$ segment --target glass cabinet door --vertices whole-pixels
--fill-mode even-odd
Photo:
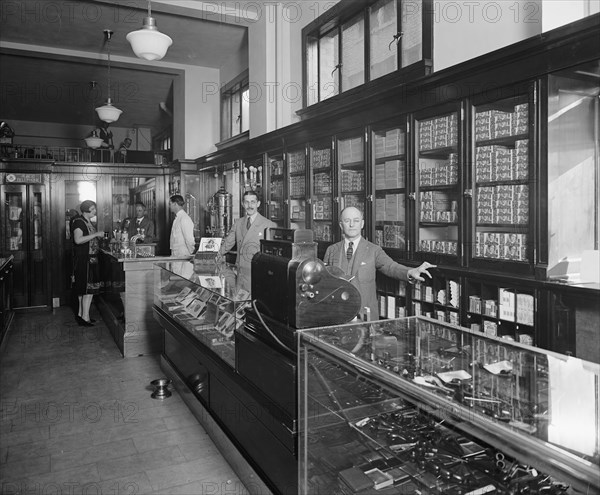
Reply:
[[[289,205],[290,221],[292,226],[303,229],[306,228],[306,206],[307,194],[306,155],[305,148],[288,151],[287,156],[289,176]]]
[[[337,156],[339,179],[339,183],[340,205],[341,209],[349,207],[355,207],[364,213],[366,204],[365,173],[366,168],[365,164],[364,141],[363,133],[337,138]]]
[[[406,127],[401,126],[372,131],[372,148],[375,194],[375,225],[374,242],[384,248],[406,251]]]
[[[334,189],[334,177],[332,171],[332,158],[331,141],[326,141],[310,145],[310,178],[312,187],[311,196],[312,205],[311,226],[314,236],[315,241],[325,242],[330,243],[334,241],[334,229],[333,225],[334,215],[333,207]]]
[[[529,172],[531,152],[529,99],[526,93],[522,95],[476,105],[474,111],[474,186],[473,203],[475,227],[474,232],[472,257],[482,259],[521,262],[529,262],[532,241],[529,237],[529,213],[531,189]]]
[[[287,227],[287,222],[285,221],[286,215],[285,204],[284,199],[286,194],[285,187],[284,162],[284,157],[282,153],[269,153],[267,158],[269,175],[268,196],[268,206],[267,210],[269,219],[276,223],[280,227]]]
[[[369,8],[370,62],[370,81],[396,70],[398,66],[398,59],[396,46],[398,29],[397,0],[380,0]]]
[[[460,189],[458,141],[458,112],[453,112],[417,121],[417,190],[415,194],[417,218],[417,241],[416,250],[424,258],[438,259],[440,255],[457,259],[459,238],[458,222],[459,218]]]

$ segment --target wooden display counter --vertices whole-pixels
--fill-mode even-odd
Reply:
[[[190,257],[180,258],[165,256],[157,256],[149,258],[124,258],[118,257],[108,251],[104,250],[100,254],[100,271],[104,277],[105,290],[97,299],[99,309],[123,357],[131,357],[149,354],[159,354],[162,350],[162,336],[160,326],[153,317],[152,309],[154,293],[154,274],[153,269],[154,263],[162,261],[178,261],[182,263],[190,263]]]

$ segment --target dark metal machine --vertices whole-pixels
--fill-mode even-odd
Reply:
[[[291,255],[286,256],[290,251],[285,245],[291,242],[282,234],[281,249],[277,250],[275,244],[268,234],[260,253],[254,256],[252,262],[252,296],[259,311],[271,319],[297,329],[346,323],[350,321],[359,313],[361,306],[360,292],[344,278],[337,268],[327,266],[317,258],[315,245],[312,241],[312,230],[293,231],[294,239],[291,248]],[[265,250],[275,253],[269,255]]]

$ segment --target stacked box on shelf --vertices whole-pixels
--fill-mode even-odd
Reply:
[[[341,188],[342,192],[347,191],[357,191],[364,190],[365,183],[363,171],[347,170],[342,170],[341,177]]]
[[[375,133],[373,142],[375,159],[382,158],[386,156],[386,148],[385,135],[379,133]]]
[[[383,226],[383,241],[382,247],[402,249],[404,248],[404,244],[405,234],[403,225],[389,225],[387,224]]]
[[[420,193],[420,220],[423,222],[429,222],[452,223],[457,221],[457,202],[452,200],[448,193],[441,191],[424,191]]]
[[[527,234],[511,232],[479,231],[476,234],[474,256],[478,257],[522,261],[527,261]]]
[[[492,139],[493,133],[493,127],[492,110],[485,111],[476,113],[475,122],[475,135],[476,141],[481,141],[488,140]]]
[[[512,129],[512,112],[506,112],[498,110],[492,110],[493,138],[499,138],[511,136],[513,134]]]
[[[297,151],[299,152],[288,153],[289,167],[289,171],[292,173],[297,173],[304,172],[305,168],[304,152]]]
[[[321,224],[313,224],[312,229],[314,234],[314,238],[316,241],[331,242],[332,240],[332,235],[331,226],[326,224]]]
[[[400,160],[390,160],[385,162],[384,167],[384,180],[385,188],[400,188],[405,187],[404,168],[404,162]]]
[[[422,186],[426,186],[449,185],[456,184],[458,180],[458,155],[455,153],[450,153],[447,160],[437,160],[423,159],[419,160],[419,184]]]
[[[522,324],[532,326],[534,325],[535,299],[533,295],[529,294],[517,293],[516,298],[516,322]]]
[[[339,154],[340,164],[357,162],[363,160],[363,145],[362,138],[357,137],[355,138],[345,139],[339,141]]]
[[[324,200],[318,199],[313,202],[313,220],[332,220],[332,206],[330,200]]]
[[[314,175],[314,194],[331,194],[333,189],[332,188],[331,175],[328,173],[318,173]]]
[[[385,220],[392,221],[404,221],[405,217],[405,211],[404,194],[386,194],[385,199]]]
[[[344,208],[350,207],[354,207],[357,208],[361,211],[363,211],[364,207],[364,200],[361,196],[355,195],[348,195],[344,196]]]
[[[312,160],[312,164],[313,168],[325,168],[330,167],[331,163],[331,152],[329,148],[325,148],[323,149],[313,149],[311,154]]]
[[[528,105],[529,104],[525,103],[523,104],[515,105],[515,110],[512,115],[512,126],[514,135],[526,134],[528,131],[529,121],[528,114],[529,116]]]
[[[458,242],[454,241],[440,240],[430,239],[421,239],[419,244],[421,252],[429,252],[442,254],[457,255]]]
[[[378,229],[375,230],[375,244],[376,244],[382,247],[385,247],[383,243],[384,243],[384,234],[383,230],[378,228]]]
[[[295,196],[305,196],[306,189],[306,182],[304,176],[291,176],[290,179],[290,195]]]
[[[419,149],[423,151],[454,146],[457,141],[458,133],[457,118],[456,114],[452,114],[445,116],[421,121],[419,127]]]
[[[496,322],[485,320],[483,323],[483,333],[489,336],[497,336],[497,329],[498,327]]]
[[[385,139],[385,156],[392,156],[406,153],[405,152],[405,134],[401,129],[397,128],[395,129],[391,129],[386,132]]]
[[[513,159],[514,169],[514,178],[518,180],[523,180],[528,178],[529,172],[529,139],[524,139],[515,141],[515,146]]]
[[[470,297],[469,295],[469,312],[479,314],[481,314],[482,306],[481,298],[480,297],[475,295],[471,295]]]
[[[510,224],[527,224],[529,220],[529,190],[528,186],[519,184],[512,185],[504,185],[480,187],[477,190],[477,205],[476,209],[477,219],[477,223],[482,224],[507,223]]]

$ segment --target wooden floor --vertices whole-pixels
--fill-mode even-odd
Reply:
[[[144,495],[151,494],[222,495],[248,494],[247,490],[218,451],[207,434],[174,390],[172,397],[162,401],[152,399],[150,381],[163,376],[157,356],[122,358],[106,327],[101,322],[92,328],[78,327],[69,308],[58,308],[52,312],[20,313],[15,316],[0,363],[0,491],[3,495],[32,494],[79,494]],[[92,318],[101,319],[92,307]]]

